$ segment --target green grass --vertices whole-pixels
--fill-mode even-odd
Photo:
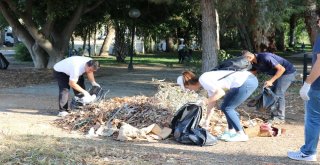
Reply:
[[[139,65],[158,66],[156,65],[171,67],[175,65],[179,65],[178,60],[178,53],[176,52],[155,52],[157,53],[141,54],[137,54],[133,56],[133,65]],[[110,56],[108,57],[93,57],[98,60],[99,60],[102,66],[119,65],[128,65],[130,61],[130,56],[126,56],[125,63],[120,63],[116,61],[116,57],[114,56]],[[192,55],[193,60],[190,62],[186,62],[183,64],[187,67],[200,67],[201,69],[201,65],[202,51],[193,51]],[[276,54],[283,57],[289,57],[294,54],[298,53],[302,53],[298,51],[279,51],[274,53]],[[225,50],[227,54],[234,55],[232,56],[237,56],[241,54],[241,50],[233,49],[228,49],[230,50]],[[306,45],[306,49],[304,50],[311,51],[311,47],[310,45]],[[295,48],[298,49],[298,46]]]
[[[151,54],[137,54],[133,56],[133,64],[146,65],[152,66],[155,65],[172,66],[178,64],[178,53],[176,52],[172,52],[168,53],[164,52],[157,53]],[[130,56],[127,56],[125,60],[125,63],[120,63],[116,61],[116,57],[114,56],[110,56],[108,57],[93,57],[96,59],[100,61],[101,65],[114,65],[125,64],[129,64],[130,60]],[[198,60],[201,59],[201,53],[200,51],[197,51],[193,52],[192,56],[194,60]]]
[[[178,58],[177,54],[173,53],[158,53],[156,54],[137,54],[133,56],[133,64],[153,65],[170,65],[177,64],[178,62]],[[96,57],[95,59],[99,60],[102,66],[103,65],[114,65],[125,64],[129,64],[130,60],[130,56],[127,56],[125,60],[125,63],[120,63],[116,61],[116,57],[114,56],[111,56],[107,57]]]

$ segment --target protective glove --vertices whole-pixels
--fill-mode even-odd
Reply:
[[[86,91],[83,92],[84,97],[91,97],[90,93]]]
[[[305,82],[304,82],[303,86],[301,88],[299,93],[301,98],[306,101],[309,100],[309,99],[308,93],[310,89],[310,84],[309,84]]]
[[[95,95],[91,95],[82,97],[82,101],[85,105],[86,104],[93,102],[96,98],[96,95],[94,94]]]
[[[100,87],[100,85],[94,81],[94,82],[91,83],[93,87],[94,86]]]

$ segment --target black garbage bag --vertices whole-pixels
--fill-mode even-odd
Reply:
[[[217,143],[217,138],[214,136],[208,131],[203,128],[200,127],[199,123],[201,119],[202,115],[202,107],[194,103],[187,103],[181,107],[176,113],[171,123],[172,132],[176,141],[177,141],[184,144],[190,144],[202,146],[209,146],[213,145]]]
[[[256,110],[259,111],[263,112],[266,111],[272,112],[278,109],[279,104],[278,102],[279,98],[270,88],[266,87],[264,89],[263,87],[262,93],[257,96],[249,101],[247,105],[247,106],[252,107],[256,107]]]

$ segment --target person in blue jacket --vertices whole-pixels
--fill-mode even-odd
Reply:
[[[299,92],[301,97],[305,102],[305,121],[304,125],[305,129],[304,134],[305,132],[305,140],[304,144],[300,149],[300,150],[295,152],[293,151],[288,152],[288,157],[295,160],[302,161],[317,161],[317,148],[319,140],[320,126],[320,68],[320,34],[318,34],[315,42],[313,48],[312,55],[313,53],[312,60],[312,68],[309,75],[305,81],[302,87]],[[318,15],[317,22],[317,26],[320,27],[320,19]]]
[[[274,111],[271,112],[269,121],[268,122],[272,124],[281,124],[285,122],[285,93],[291,84],[295,80],[296,70],[291,62],[275,54],[269,52],[265,52],[254,54],[246,50],[241,53],[252,63],[252,71],[255,75],[259,72],[269,74],[271,78],[264,82],[264,87],[270,87],[271,89],[279,98],[278,102],[279,104],[278,108]]]

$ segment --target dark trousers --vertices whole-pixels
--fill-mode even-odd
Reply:
[[[183,63],[184,59],[184,53],[181,49],[180,51],[179,49],[178,54],[179,63]]]
[[[68,107],[69,93],[70,88],[69,83],[69,75],[66,74],[62,72],[58,72],[54,71],[54,76],[58,83],[59,89],[59,111],[68,111]],[[83,75],[81,75],[78,80],[77,84],[83,88],[84,90],[85,88],[84,79]],[[73,90],[75,95],[79,94],[79,92],[75,90]]]
[[[6,59],[2,53],[0,53],[0,68],[3,69],[7,69],[9,65],[9,63],[7,59]],[[5,64],[1,64],[1,61],[5,62],[3,63]]]

